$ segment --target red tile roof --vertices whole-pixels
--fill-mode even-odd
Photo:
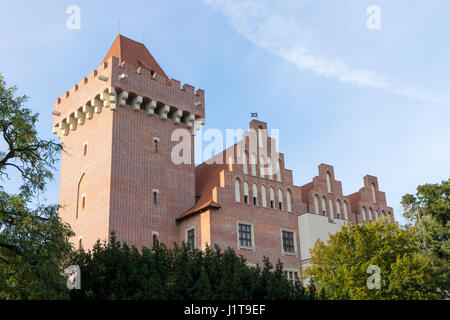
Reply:
[[[220,208],[220,205],[215,202],[216,201],[210,200],[208,201],[203,203],[199,201],[196,205],[175,219],[178,222],[183,219],[200,212],[201,211],[205,209],[212,209],[212,208],[216,209]]]
[[[119,63],[122,63],[124,61],[134,64],[136,68],[140,67],[149,70],[153,71],[164,76],[168,78],[164,71],[162,69],[145,46],[144,44],[138,42],[123,36],[119,34],[114,41],[108,52],[102,61],[105,62],[112,56],[119,58]]]

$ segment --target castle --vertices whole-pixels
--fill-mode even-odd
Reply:
[[[156,239],[169,245],[184,241],[194,248],[204,249],[207,244],[233,248],[245,257],[249,265],[261,264],[263,257],[268,256],[273,263],[278,259],[283,262],[286,274],[291,280],[299,277],[302,265],[308,263],[310,249],[318,238],[325,239],[348,221],[355,223],[374,220],[381,216],[390,216],[393,221],[393,209],[387,206],[384,192],[380,192],[377,177],[367,175],[363,178],[364,186],[353,194],[343,195],[341,182],[335,179],[334,167],[320,163],[317,176],[309,183],[302,186],[293,185],[293,172],[285,167],[284,155],[276,151],[275,139],[268,136],[266,122],[252,120],[241,141],[202,164],[194,166],[194,147],[184,150],[182,162],[173,161],[174,151],[181,141],[193,147],[195,133],[205,122],[205,91],[169,78],[143,44],[118,35],[99,67],[76,84],[55,101],[53,116],[53,131],[64,145],[61,162],[60,195],[60,217],[71,226],[76,235],[71,240],[76,247],[91,248],[98,239],[107,240],[114,230],[118,239],[130,245],[151,247]],[[184,132],[181,139],[173,139],[173,132]]]

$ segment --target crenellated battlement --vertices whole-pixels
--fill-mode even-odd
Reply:
[[[193,134],[205,123],[205,105],[204,92],[201,88],[196,90],[193,86],[186,84],[181,85],[180,81],[173,79],[168,79],[163,75],[141,67],[136,68],[134,64],[125,62],[119,63],[118,57],[112,56],[107,61],[103,62],[98,68],[94,70],[55,100],[53,132],[63,141],[63,137],[68,135],[71,130],[75,130],[96,114],[100,113],[107,108],[113,111],[120,107],[131,106],[135,111],[142,110],[149,116],[156,115],[163,119],[170,119],[176,123],[184,123],[187,128],[191,129]]]
[[[142,96],[148,96],[153,99],[160,101],[168,105],[173,106],[188,112],[194,114],[198,117],[204,117],[205,105],[204,92],[201,88],[196,90],[193,86],[186,84],[181,85],[181,82],[175,79],[168,79],[163,75],[141,67],[136,68],[134,64],[125,61],[120,63],[117,57],[111,56],[107,63],[112,65],[112,71],[111,86],[118,87],[127,92],[133,92],[137,95]],[[122,74],[124,78],[119,78]]]

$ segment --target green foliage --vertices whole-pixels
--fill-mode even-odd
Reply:
[[[6,150],[0,150],[0,178],[2,183],[9,180],[10,170],[18,172],[22,181],[18,194],[10,194],[5,191],[4,186],[0,184],[0,299],[53,299],[68,298],[68,294],[65,284],[65,279],[62,275],[62,264],[67,258],[71,250],[68,238],[72,233],[67,225],[61,223],[57,215],[57,206],[33,206],[33,202],[41,191],[45,189],[46,182],[52,178],[52,171],[56,158],[56,154],[61,150],[61,146],[51,141],[42,140],[37,137],[35,126],[38,116],[22,105],[27,101],[27,96],[15,97],[15,87],[8,88],[0,74],[0,146],[6,145]]]
[[[368,224],[356,225],[349,224],[342,226],[341,231],[331,236],[327,243],[318,240],[311,252],[310,266],[306,268],[305,275],[313,280],[319,291],[319,298],[334,299],[436,299],[441,297],[435,282],[431,259],[422,255],[417,245],[418,237],[415,228],[403,229],[396,224],[390,222],[387,217]],[[368,267],[373,265],[378,267],[380,272],[380,288],[369,288],[367,284],[368,278],[372,276],[372,272],[367,273]]]
[[[441,289],[448,292],[450,288],[450,265],[449,261],[450,245],[449,235],[450,231],[450,179],[439,184],[427,184],[418,186],[416,195],[406,194],[402,199],[402,203],[404,210],[404,215],[416,229],[419,239],[418,245],[425,255],[431,259],[433,271],[437,276],[434,280]]]
[[[276,299],[291,300],[306,299],[311,298],[299,281],[294,285],[284,277],[281,263],[277,263],[275,270],[266,258],[263,268],[258,268],[247,267],[244,258],[236,255],[234,251],[229,248],[223,252],[217,245],[213,248],[208,247],[203,251],[195,249],[191,250],[187,244],[180,246],[175,245],[170,249],[163,244],[158,243],[151,249],[143,247],[141,251],[118,242],[112,233],[110,242],[97,242],[93,249],[86,252],[82,250],[74,253],[69,263],[80,266],[81,274],[81,289],[72,291],[72,299],[124,300],[131,299],[175,300],[223,300]]]
[[[3,141],[7,146],[7,150],[0,150],[0,179],[8,178],[7,168],[13,168],[19,172],[22,178],[23,182],[22,188],[24,192],[39,190],[44,190],[45,182],[53,177],[52,173],[58,152],[62,149],[61,145],[51,141],[43,140],[38,138],[35,126],[38,119],[38,115],[22,105],[28,100],[28,96],[15,97],[16,87],[7,88],[5,83],[0,73],[0,131]]]

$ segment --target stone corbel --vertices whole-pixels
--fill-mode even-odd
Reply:
[[[79,125],[83,125],[85,122],[86,114],[81,111],[76,111],[74,114],[74,118],[78,120],[77,121]]]
[[[117,99],[117,95],[115,89],[116,88],[111,87],[108,89],[109,97],[109,106],[111,110],[115,110],[116,108]]]
[[[76,130],[77,126],[77,121],[74,117],[70,116],[66,118],[66,123],[69,125],[69,129],[73,131]]]
[[[110,104],[109,93],[103,92],[100,95],[100,100],[103,101],[103,107],[107,107],[106,108],[110,107]]]
[[[149,102],[145,105],[145,109],[147,113],[147,115],[154,115],[154,111],[157,105],[157,102],[154,100],[153,100]]]
[[[176,123],[180,123],[180,121],[183,111],[181,110],[176,110],[172,115],[172,120]]]
[[[94,111],[94,108],[90,106],[87,104],[83,106],[82,110],[85,114],[86,115],[86,119],[92,119]]]
[[[198,118],[194,120],[194,124],[192,130],[192,134],[195,135],[196,135],[196,133],[200,128],[201,126],[205,124],[205,119],[203,118]]]
[[[194,114],[190,114],[186,116],[184,120],[184,124],[189,128],[192,128],[194,126],[195,116]]]
[[[59,125],[61,131],[64,136],[67,136],[69,132],[69,125],[65,122],[61,122]]]
[[[119,98],[118,101],[119,99],[118,105],[119,103],[119,107],[125,106],[126,105],[126,101],[128,98],[128,92],[124,91],[123,91],[119,94]]]
[[[101,101],[97,99],[92,99],[91,102],[91,106],[94,107],[95,114],[96,113],[98,114],[101,113],[103,105],[102,101]]]
[[[160,109],[159,114],[161,119],[167,119],[167,116],[170,111],[170,107],[168,105],[165,105]]]
[[[63,139],[63,133],[61,129],[62,128],[57,127],[53,127],[52,133],[57,135],[57,136],[61,141],[62,143]]]
[[[140,105],[142,104],[143,98],[140,96],[136,96],[132,101],[132,107],[134,111],[139,111],[140,109]]]

